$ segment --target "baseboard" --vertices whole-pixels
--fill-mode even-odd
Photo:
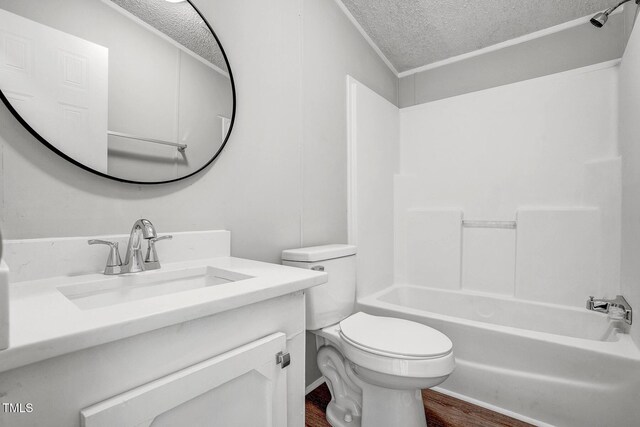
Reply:
[[[465,395],[438,387],[433,387],[432,390],[433,390],[452,397],[475,405],[507,416],[533,425],[539,427],[554,427],[553,425],[540,421],[506,409],[479,400]]]
[[[316,380],[310,384],[310,385],[305,388],[305,395],[309,394],[311,392],[320,386],[324,383],[325,383],[325,378],[322,376]]]

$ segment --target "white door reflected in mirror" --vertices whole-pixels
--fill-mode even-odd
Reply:
[[[0,0],[0,89],[3,100],[18,118],[40,141],[80,166],[102,175],[123,181],[142,183],[152,183],[172,181],[192,175],[210,164],[224,147],[233,123],[235,104],[233,80],[224,52],[206,21],[189,2],[144,0],[133,2],[126,0],[62,0],[62,4],[35,0]]]
[[[3,42],[0,46],[0,61],[4,65],[0,70],[0,77],[3,92],[20,115],[30,123],[37,124],[39,134],[46,135],[53,146],[91,168],[107,174],[108,74],[108,49],[74,36],[0,9],[0,20],[3,32]]]

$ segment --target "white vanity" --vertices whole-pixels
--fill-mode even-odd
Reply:
[[[304,349],[305,323],[304,290],[327,281],[324,273],[230,257],[230,233],[225,231],[173,233],[173,240],[158,247],[162,269],[115,276],[102,275],[108,249],[87,246],[87,238],[39,239],[4,242],[4,258],[10,269],[10,348],[0,351],[0,403],[12,403],[9,411],[0,408],[0,426],[209,426],[299,426],[304,424]],[[98,237],[124,243],[129,235]]]

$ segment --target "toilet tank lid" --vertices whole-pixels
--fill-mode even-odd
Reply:
[[[309,262],[313,262],[324,261],[332,259],[354,255],[356,254],[356,246],[343,244],[332,244],[330,245],[326,245],[302,248],[285,250],[282,253],[282,260],[288,261]]]

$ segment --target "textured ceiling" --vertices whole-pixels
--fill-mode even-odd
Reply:
[[[226,72],[227,68],[220,49],[212,34],[204,22],[202,18],[188,2],[172,3],[162,0],[110,0],[114,3],[171,38],[175,41]]]
[[[576,19],[607,8],[618,0],[454,0],[341,0],[350,12],[397,70],[401,72],[476,50],[553,26]]]

